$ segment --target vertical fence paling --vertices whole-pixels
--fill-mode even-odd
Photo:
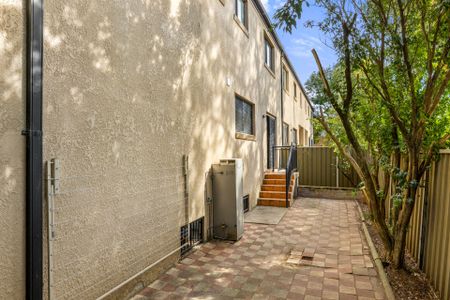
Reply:
[[[407,236],[407,249],[411,255],[419,264],[436,289],[438,290],[442,299],[450,299],[450,200],[450,150],[443,150],[440,155],[440,159],[436,161],[428,172],[426,177],[421,184],[411,219],[409,229]]]
[[[308,186],[339,187],[355,187],[359,181],[358,175],[352,168],[348,174],[344,173],[339,166],[342,166],[343,161],[339,161],[333,149],[328,147],[298,147],[298,154],[297,167],[299,172],[300,184]]]

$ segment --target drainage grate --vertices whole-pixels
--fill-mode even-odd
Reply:
[[[201,218],[194,221],[189,224],[189,233],[188,230],[188,225],[185,225],[180,228],[180,246],[182,246],[181,251],[181,255],[184,255],[196,245],[203,241],[204,217]],[[190,234],[190,240],[188,239]]]
[[[243,198],[243,207],[244,213],[249,211],[249,195],[245,195]]]

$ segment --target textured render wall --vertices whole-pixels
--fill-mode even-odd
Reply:
[[[248,38],[233,19],[234,1],[221,1],[149,0],[144,1],[73,1],[66,3],[47,1],[45,10],[44,83],[44,137],[45,159],[60,158],[62,167],[61,193],[55,197],[56,214],[55,219],[56,237],[54,243],[53,295],[58,299],[90,299],[101,295],[179,246],[179,227],[185,223],[188,214],[191,221],[205,215],[205,189],[211,164],[222,158],[241,157],[244,161],[244,192],[251,195],[252,206],[256,204],[258,190],[266,164],[266,120],[262,117],[267,111],[277,117],[277,143],[281,143],[280,94],[280,54],[276,51],[276,79],[265,68],[263,62],[263,21],[250,3]],[[256,104],[255,125],[256,141],[239,140],[235,138],[235,92]],[[190,206],[185,205],[182,157],[185,153],[190,157]],[[231,86],[226,85],[227,78],[231,79]]]
[[[25,295],[25,168],[25,138],[20,134],[25,125],[24,76],[24,8],[21,0],[0,0],[0,283],[0,299],[24,299]]]
[[[262,116],[268,112],[277,117],[278,138],[281,143],[280,98],[280,87],[279,78],[274,78],[264,67],[264,54],[263,49],[264,23],[250,0],[249,3],[249,20],[248,37],[234,19],[234,1],[225,1],[225,5],[218,1],[203,1],[202,18],[201,56],[197,67],[201,68],[202,78],[202,84],[205,88],[203,97],[196,102],[194,108],[196,115],[192,141],[191,164],[197,166],[191,175],[191,195],[196,201],[192,210],[194,218],[202,215],[204,210],[205,174],[213,163],[217,162],[221,158],[238,157],[243,159],[244,167],[244,194],[250,194],[251,207],[256,205],[257,196],[266,164],[266,120]],[[235,93],[255,104],[255,131],[256,141],[243,140],[235,138]],[[279,51],[276,53],[276,73],[279,73]],[[228,78],[231,83],[229,87],[226,83]]]
[[[199,59],[200,5],[195,1],[152,0],[148,1],[48,1],[45,8],[44,83],[44,134],[45,159],[57,158],[61,159],[61,193],[55,197],[55,239],[53,243],[53,294],[55,299],[94,299],[170,252],[179,246],[179,229],[185,220],[185,203],[183,186],[182,156],[190,151],[189,135],[195,119],[194,105],[201,97],[202,90],[199,71],[193,67]]]
[[[294,127],[297,131],[297,139],[299,144],[303,145],[305,141],[301,140],[300,127],[307,131],[307,138],[309,138],[311,122],[311,117],[307,113],[307,109],[310,109],[310,107],[306,100],[305,96],[302,91],[299,84],[296,80],[291,69],[289,67],[287,63],[284,64],[288,69],[290,73],[289,76],[289,92],[283,92],[284,110],[284,118],[285,122],[289,124],[290,133],[289,140],[292,143],[292,130]],[[297,99],[295,99],[294,94],[294,81],[297,86]]]

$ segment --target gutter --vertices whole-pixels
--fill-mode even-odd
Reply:
[[[26,129],[22,131],[22,135],[26,135],[26,300],[42,299],[43,283],[43,254],[42,219],[43,191],[42,187],[43,157],[42,126],[42,76],[43,72],[42,68],[43,50],[43,5],[42,0],[30,0],[26,2],[27,19],[26,38]]]

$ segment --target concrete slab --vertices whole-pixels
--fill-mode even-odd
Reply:
[[[244,223],[254,223],[261,224],[276,225],[279,223],[288,210],[287,208],[274,207],[266,206],[257,206],[251,211],[245,214],[244,219]]]

